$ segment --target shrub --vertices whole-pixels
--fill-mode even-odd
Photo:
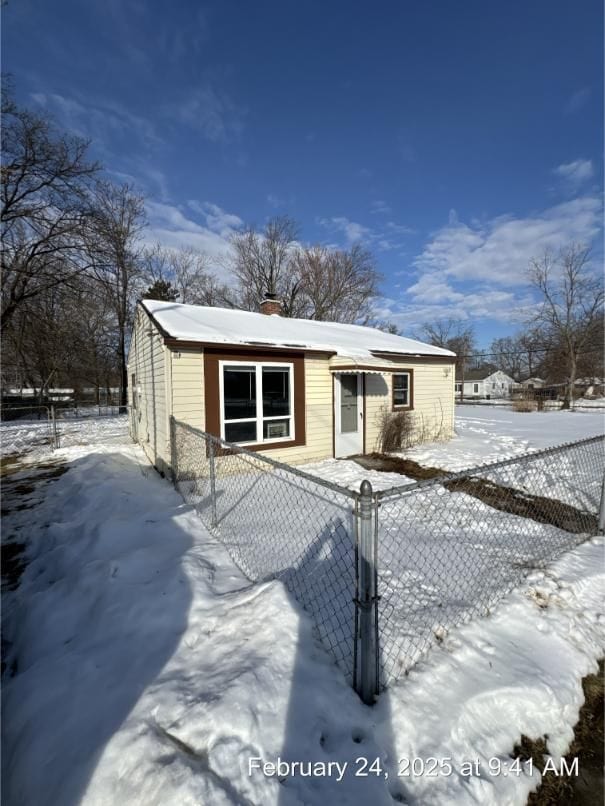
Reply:
[[[512,407],[513,411],[518,412],[532,412],[537,410],[537,404],[535,400],[521,399],[514,399],[512,402]]]
[[[397,451],[409,447],[413,442],[415,428],[414,425],[413,413],[410,411],[404,411],[392,413],[385,409],[381,412],[380,435],[380,452],[387,453]]]

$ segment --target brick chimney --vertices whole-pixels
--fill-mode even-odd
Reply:
[[[260,313],[268,315],[277,315],[281,316],[283,314],[282,303],[276,298],[276,294],[272,293],[266,293],[264,298],[260,304]]]

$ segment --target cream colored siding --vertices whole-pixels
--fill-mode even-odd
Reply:
[[[138,407],[131,410],[131,434],[142,446],[150,460],[161,472],[169,473],[171,465],[171,415],[177,421],[201,430],[205,429],[204,357],[203,348],[175,349],[167,347],[161,334],[146,313],[138,308],[128,363],[129,381],[136,375]],[[330,369],[330,355],[305,356],[305,403],[306,445],[264,450],[263,455],[292,464],[305,463],[333,456],[333,378]],[[418,359],[410,361],[390,359],[387,363],[413,370],[413,416],[417,437],[421,439],[446,439],[452,437],[454,418],[454,368],[452,363]],[[379,449],[380,427],[385,415],[390,415],[392,410],[392,374],[369,374],[365,375],[365,451],[369,452]],[[205,456],[196,458],[192,454],[191,461],[205,461]],[[219,393],[217,389],[208,391],[218,398]],[[129,385],[130,404],[134,401]],[[182,439],[189,438],[184,430]]]
[[[306,441],[306,445],[272,450],[262,451],[263,455],[292,464],[304,463],[333,456],[332,426],[333,418],[332,389],[332,378],[329,369],[329,357],[323,358],[319,357],[305,357]]]
[[[172,380],[172,413],[176,420],[202,430],[205,429],[204,371],[203,349],[192,350],[169,351]]]
[[[413,421],[416,439],[422,441],[452,438],[454,426],[454,365],[449,363],[394,360],[403,369],[413,369]],[[379,375],[369,374],[366,377],[366,452],[371,452],[380,448],[380,429],[385,413],[392,413],[392,374]]]
[[[129,384],[129,402],[132,408],[133,401],[132,374],[136,380],[137,406],[136,410],[131,409],[131,436],[139,442],[150,460],[160,472],[165,472],[169,469],[170,459],[166,379],[166,359],[163,338],[144,313],[139,310],[136,316],[128,362]]]
[[[305,357],[306,445],[270,450],[263,450],[261,454],[292,464],[307,462],[332,456],[332,424],[333,416],[332,393],[332,379],[329,369],[328,358]],[[170,365],[172,377],[172,412],[176,420],[203,430],[205,426],[205,412],[203,362],[203,351],[184,351],[179,352],[171,351]],[[214,391],[218,398],[218,389]]]

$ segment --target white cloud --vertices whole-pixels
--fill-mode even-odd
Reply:
[[[168,108],[169,114],[174,114],[178,120],[201,133],[205,138],[213,142],[230,142],[239,138],[243,129],[243,122],[245,110],[234,103],[227,94],[206,83],[191,92],[176,105]]]
[[[55,93],[32,93],[32,100],[47,109],[57,117],[65,127],[81,138],[93,140],[95,145],[105,152],[109,150],[110,144],[115,142],[116,138],[133,139],[148,148],[161,145],[163,141],[151,121],[134,113],[112,100],[104,99],[96,99],[93,103],[78,98],[68,97]]]
[[[487,281],[496,285],[513,286],[525,282],[527,269],[530,259],[540,255],[547,248],[558,249],[573,241],[590,242],[600,230],[602,204],[598,198],[589,196],[575,199],[523,218],[500,216],[484,223],[463,224],[451,217],[449,224],[434,234],[413,264],[420,274],[435,273],[458,280]]]
[[[267,196],[267,201],[270,206],[277,209],[277,208],[284,207],[286,203],[285,200],[270,192]]]
[[[381,200],[373,200],[370,205],[370,212],[373,214],[378,214],[391,215],[391,209],[389,205],[385,201]]]
[[[475,322],[482,320],[497,321],[508,324],[521,323],[537,304],[528,283],[527,270],[532,257],[540,256],[547,249],[559,249],[573,241],[591,243],[601,229],[601,201],[595,197],[581,197],[523,218],[510,215],[497,217],[483,222],[473,221],[469,224],[459,221],[455,211],[450,212],[448,223],[433,235],[412,263],[417,275],[415,282],[403,289],[401,298],[385,298],[381,303],[380,317],[396,322],[403,329],[409,331],[423,322],[450,317]]]
[[[594,169],[591,160],[578,159],[574,161],[557,166],[553,171],[553,173],[573,186],[577,187],[592,177],[594,173]]]
[[[463,293],[455,291],[449,283],[437,274],[430,273],[422,276],[418,282],[407,288],[406,293],[418,304],[456,303],[462,301],[465,296]]]
[[[217,205],[210,202],[200,202],[196,200],[189,200],[187,203],[190,208],[204,217],[208,228],[226,238],[229,238],[234,232],[242,227],[244,222],[237,215],[226,212]]]
[[[146,205],[148,221],[145,237],[146,243],[153,244],[159,242],[165,246],[174,248],[191,247],[207,253],[214,262],[216,271],[220,274],[222,265],[231,252],[230,237],[242,223],[239,217],[225,212],[218,206],[210,203],[188,202],[189,207],[203,217],[205,224],[200,223],[187,216],[182,209],[173,205],[147,200]]]
[[[429,293],[424,302],[417,298],[412,302],[404,302],[400,299],[384,298],[377,308],[377,316],[382,319],[395,322],[405,333],[409,333],[425,322],[433,322],[439,319],[453,318],[475,324],[482,319],[512,325],[522,323],[535,304],[529,293],[518,294],[511,291],[494,290],[487,287],[478,287],[473,290],[464,292],[456,292],[445,283],[442,288],[435,286],[436,298],[431,297]]]
[[[330,218],[324,218],[316,219],[318,223],[332,233],[343,233],[348,246],[357,243],[363,243],[380,251],[393,251],[402,247],[401,237],[414,231],[411,228],[388,221],[384,225],[373,228],[351,220],[344,216],[338,216]]]
[[[413,228],[403,225],[398,224],[392,221],[388,221],[385,226],[388,231],[393,234],[403,235],[412,234],[416,231]]]
[[[333,232],[340,232],[344,234],[346,239],[350,244],[367,240],[371,237],[372,231],[367,227],[359,223],[354,222],[343,216],[319,219],[318,222],[327,229]]]

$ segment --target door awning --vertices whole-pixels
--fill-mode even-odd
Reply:
[[[397,371],[398,367],[387,360],[370,357],[358,360],[342,356],[335,356],[330,361],[330,372],[334,374],[357,374],[361,373],[372,374],[382,374],[391,373]]]

